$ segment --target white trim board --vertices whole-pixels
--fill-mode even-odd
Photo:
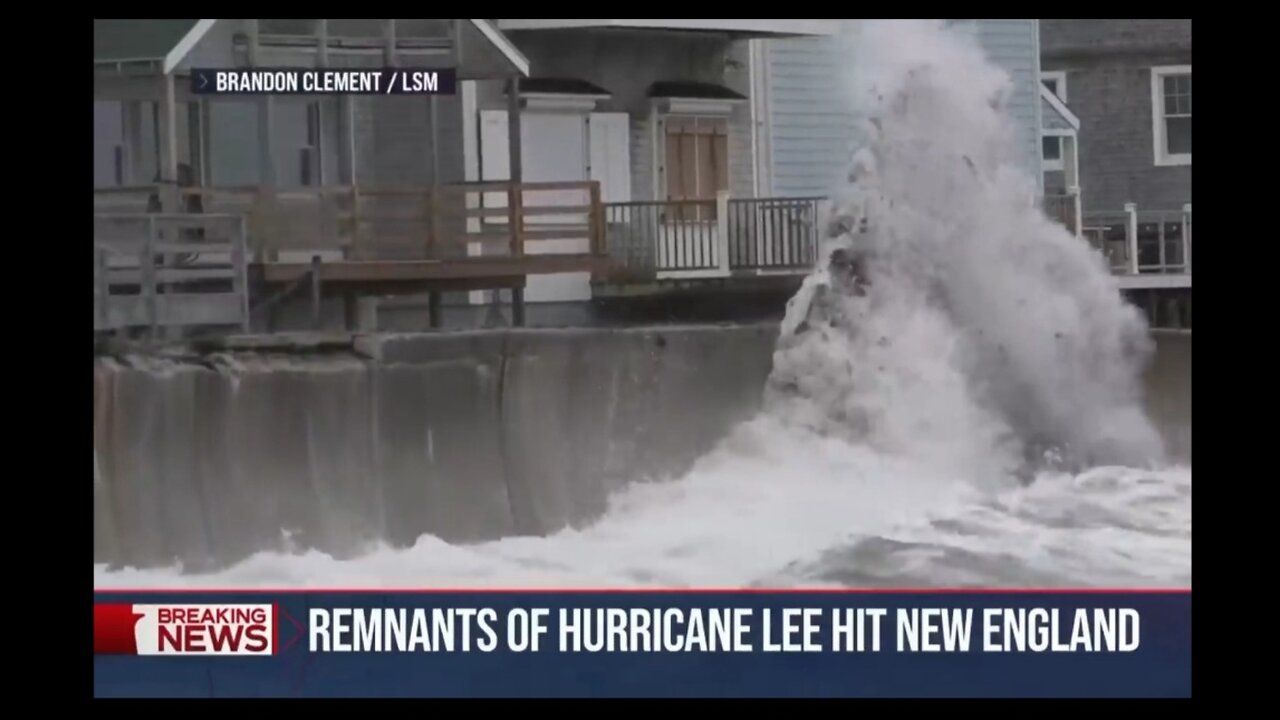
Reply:
[[[1073,129],[1078,131],[1080,128],[1080,120],[1065,104],[1044,85],[1040,83],[1040,97],[1048,103]]]
[[[502,30],[530,30],[592,28],[633,28],[710,31],[715,32],[748,32],[765,34],[778,37],[795,36],[830,36],[838,34],[840,30],[838,21],[822,19],[802,20],[699,19],[502,19],[496,21]]]
[[[600,102],[609,99],[610,95],[583,95],[559,93],[523,93],[519,95],[524,111],[533,111],[574,112],[587,113],[592,112]]]
[[[1116,276],[1118,284],[1121,289],[1167,289],[1192,288],[1191,274],[1169,274],[1145,273],[1143,274],[1128,274]]]
[[[1151,114],[1153,126],[1153,156],[1155,166],[1191,166],[1191,153],[1171,154],[1166,152],[1167,145],[1165,138],[1163,79],[1168,75],[1192,74],[1192,65],[1170,65],[1151,67]]]
[[[654,108],[661,114],[666,115],[727,116],[732,114],[735,107],[747,103],[748,99],[672,98],[653,98]]]
[[[523,76],[528,77],[530,70],[530,62],[512,43],[487,20],[483,19],[468,19],[470,23],[494,45]]]
[[[162,68],[163,74],[170,74],[187,56],[191,51],[207,34],[218,21],[215,19],[200,19],[188,32],[165,56]]]

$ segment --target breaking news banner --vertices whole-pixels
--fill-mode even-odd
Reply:
[[[101,697],[837,697],[1190,697],[1190,590],[1092,591],[243,591],[97,591],[94,611],[95,693]]]
[[[256,95],[261,94],[336,95],[456,95],[457,78],[455,68],[392,68],[370,69],[332,68],[208,68],[191,70],[191,92],[202,95]]]

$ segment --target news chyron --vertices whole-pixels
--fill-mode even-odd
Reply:
[[[218,69],[192,69],[191,74],[191,92],[200,95],[455,95],[457,90],[457,76],[455,68],[387,68],[377,69],[321,68],[309,69],[287,68],[222,68]]]
[[[95,605],[94,628],[94,654],[144,656],[270,656],[279,653],[280,622],[288,619],[276,604],[149,604],[108,603]]]

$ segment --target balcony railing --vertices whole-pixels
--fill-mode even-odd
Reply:
[[[728,277],[733,275],[807,272],[816,263],[819,240],[818,229],[824,198],[732,198],[725,192],[713,200],[685,200],[608,203],[604,205],[604,237],[613,270],[612,282]]]
[[[247,252],[251,262],[308,262],[318,255],[327,261],[406,260],[464,264],[500,257],[549,261],[548,255],[562,256],[554,263],[589,261],[594,279],[618,284],[779,274],[803,275],[817,264],[827,199],[819,197],[777,198],[734,198],[723,192],[711,199],[601,203],[598,182],[480,182],[436,187],[212,188],[141,187],[95,192],[95,213],[155,214],[162,208],[182,208],[189,214],[244,216]],[[1081,214],[1074,195],[1069,203],[1050,196],[1043,201],[1043,210],[1104,253],[1117,274],[1138,277],[1189,275],[1191,268],[1191,207],[1169,211],[1140,210],[1130,203],[1122,212]],[[568,272],[557,265],[541,272]]]
[[[1160,274],[1190,275],[1192,271],[1192,211],[1189,203],[1180,210],[1139,210],[1135,204],[1129,202],[1121,212],[1090,212],[1083,215],[1082,235],[1107,258],[1109,266],[1118,274],[1134,276]]]
[[[308,262],[316,254],[327,260],[456,260],[471,257],[553,255],[539,241],[554,240],[573,247],[558,254],[601,254],[599,186],[597,182],[544,182],[514,183],[499,181],[451,184],[434,187],[341,186],[288,188],[236,187],[192,188],[145,186],[95,191],[95,213],[155,214],[161,206],[182,207],[188,214],[241,214],[246,220],[249,247],[256,262],[271,262],[292,255]]]

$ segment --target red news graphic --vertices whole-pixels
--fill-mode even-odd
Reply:
[[[237,656],[274,655],[278,648],[278,607],[272,604],[145,604],[108,603],[94,605],[94,654],[114,654],[148,656]]]

